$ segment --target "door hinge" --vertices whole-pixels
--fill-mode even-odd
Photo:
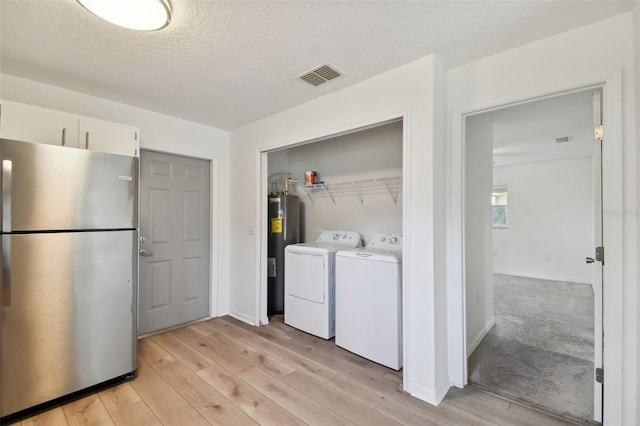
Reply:
[[[602,368],[596,368],[595,371],[595,379],[598,383],[603,384],[604,380],[604,369]]]
[[[601,247],[596,247],[595,251],[596,261],[600,262],[604,265],[605,256],[604,247],[600,246]]]
[[[604,131],[604,127],[601,123],[600,125],[597,125],[594,129],[594,137],[596,141],[603,141]]]

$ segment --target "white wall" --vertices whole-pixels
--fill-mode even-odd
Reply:
[[[635,125],[636,121],[633,96],[622,96],[616,104],[611,96],[616,85],[621,84],[621,94],[635,93],[637,72],[634,68],[632,14],[626,13],[606,20],[517,48],[450,70],[448,76],[448,96],[450,143],[448,253],[450,356],[452,381],[458,385],[464,383],[464,341],[460,326],[464,323],[461,260],[462,248],[462,178],[462,116],[466,113],[605,82],[605,107],[620,114],[620,122],[611,121],[615,116],[605,116],[608,138],[605,144],[605,210],[605,244],[609,253],[605,273],[605,333],[608,337],[604,356],[607,373],[604,400],[605,424],[640,424],[636,406],[639,399],[637,375],[621,373],[637,371],[639,334],[637,315],[638,232]]]
[[[0,85],[3,98],[9,100],[111,121],[134,126],[140,128],[141,148],[164,152],[212,160],[212,215],[214,219],[212,226],[212,291],[211,312],[213,316],[222,315],[228,312],[228,286],[229,278],[228,259],[229,231],[226,225],[229,221],[229,206],[227,201],[229,197],[229,132],[207,126],[81,93],[6,74],[0,74]]]
[[[466,282],[466,334],[467,356],[471,354],[495,322],[493,298],[493,277],[491,252],[492,248],[492,209],[491,205],[493,145],[493,121],[485,114],[467,117],[465,124],[466,134],[464,151],[465,183],[464,207],[465,211],[465,258],[464,271]]]
[[[634,2],[633,17],[634,31],[633,35],[635,60],[635,74],[636,78],[635,83],[635,116],[640,118],[640,14],[640,2]],[[635,350],[629,350],[629,354],[636,354],[636,357],[640,356],[640,318],[639,309],[635,309],[634,311],[630,312],[627,321],[632,322],[635,315],[636,330],[637,334],[635,341]],[[640,398],[640,362],[633,363],[629,362],[627,365],[627,374],[633,377],[635,372],[637,386],[638,386],[636,395]],[[636,230],[640,234],[640,185],[636,186],[636,204],[635,209],[630,212],[631,217],[635,216],[637,225]],[[640,120],[636,119],[635,127],[636,145],[640,144]],[[636,404],[634,408],[628,411],[635,410],[635,415],[636,423],[640,425],[640,404]],[[640,290],[637,285],[635,288],[636,296],[636,308],[640,308]],[[640,149],[636,149],[636,167],[640,164]],[[640,235],[638,235],[636,242],[636,253],[640,253]],[[640,277],[640,262],[636,262],[636,277]],[[628,294],[629,299],[634,299],[632,294]],[[636,180],[640,178],[636,169]],[[634,341],[630,341],[629,345],[634,345]]]
[[[260,180],[268,174],[260,169],[261,151],[266,151],[336,134],[400,117],[404,120],[403,172],[404,184],[403,213],[404,233],[403,280],[405,357],[404,364],[404,386],[407,391],[429,402],[438,403],[448,390],[446,331],[446,291],[443,277],[445,252],[444,231],[435,221],[444,219],[444,188],[439,187],[444,181],[445,157],[444,138],[445,73],[438,60],[431,56],[382,74],[350,87],[272,116],[231,132],[231,205],[234,212],[230,226],[234,238],[231,244],[231,311],[235,316],[256,324],[266,319],[265,301],[260,299],[265,284],[266,230],[266,216],[263,211],[267,185]],[[245,231],[255,223],[259,232],[254,236]]]
[[[521,164],[494,168],[494,185],[508,185],[508,228],[494,228],[493,233],[493,262],[494,272],[542,279],[592,284],[592,266],[585,263],[585,257],[593,255],[595,245],[593,237],[592,161],[590,157]]]
[[[290,171],[295,181],[303,182],[305,170],[313,170],[318,172],[318,178],[329,185],[338,183],[377,178],[402,177],[402,138],[403,134],[402,121],[356,132],[275,152],[269,154],[269,176],[278,171],[285,173],[277,175],[281,180]],[[374,233],[385,232],[402,233],[402,193],[392,192],[398,198],[394,201],[384,185],[369,189],[363,187],[362,199],[351,190],[345,191],[329,188],[333,196],[333,200],[319,189],[308,192],[313,204],[300,193],[301,211],[301,237],[303,242],[314,241],[323,230],[348,230],[358,232],[366,245]],[[287,156],[285,164],[280,158],[283,153]]]

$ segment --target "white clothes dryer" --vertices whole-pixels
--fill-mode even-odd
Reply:
[[[325,339],[329,339],[335,336],[335,253],[342,249],[360,247],[362,242],[359,233],[348,231],[324,231],[314,243],[305,243],[288,245],[285,249],[285,297],[284,320],[286,324]]]
[[[402,344],[402,234],[375,234],[369,244],[364,248],[339,251],[336,255],[336,325],[335,344],[363,357],[396,370],[401,369],[403,365]]]

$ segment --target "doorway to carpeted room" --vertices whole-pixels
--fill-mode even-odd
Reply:
[[[496,394],[561,416],[583,421],[593,421],[593,294],[590,285],[551,281],[506,275],[494,274],[494,302],[495,324],[469,358],[469,383]]]

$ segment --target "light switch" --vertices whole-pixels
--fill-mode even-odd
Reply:
[[[255,225],[248,225],[248,234],[251,235],[255,235]]]

